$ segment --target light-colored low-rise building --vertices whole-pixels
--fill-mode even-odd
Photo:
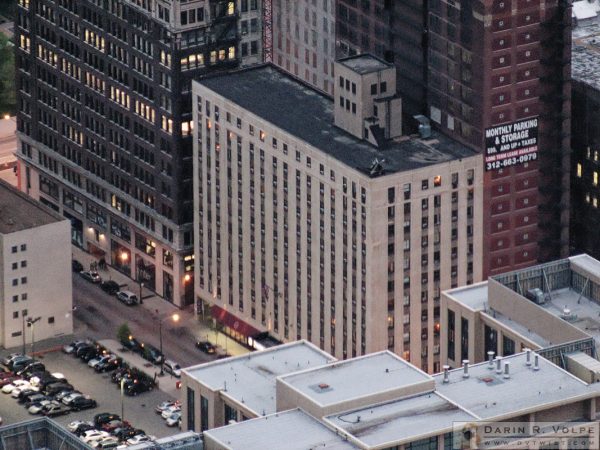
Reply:
[[[49,338],[70,334],[73,330],[72,304],[71,245],[71,230],[69,221],[0,180],[0,346],[6,348],[14,347]],[[26,326],[27,322],[39,318],[32,326]]]
[[[230,336],[251,346],[253,334],[267,332],[280,341],[306,339],[340,359],[389,349],[429,372],[439,371],[439,298],[441,290],[481,280],[482,156],[440,135],[431,134],[425,123],[421,135],[401,135],[401,101],[395,94],[395,68],[367,54],[337,61],[336,97],[334,101],[269,64],[194,82],[194,134],[195,287],[197,312],[208,306]]]
[[[575,352],[583,352],[593,357],[597,355],[600,344],[600,261],[584,254],[491,277],[484,282],[442,292],[441,320],[442,363],[458,368],[466,358],[473,363],[486,360],[490,351],[502,356],[510,355],[528,348],[536,350],[559,365],[564,366],[564,355]]]
[[[584,448],[597,448],[599,436],[600,402],[600,383],[589,384],[534,352],[529,351],[477,364],[465,363],[463,367],[430,376],[387,350],[342,361],[332,360],[321,365],[274,377],[277,386],[270,382],[268,390],[261,389],[262,395],[270,395],[276,401],[276,409],[257,418],[243,417],[243,422],[204,431],[205,445],[210,450],[317,448],[335,449],[340,448],[412,450],[416,449],[439,450],[454,448],[470,448],[491,437],[502,438],[502,443],[488,448],[575,448],[575,439],[590,439],[593,443]],[[566,435],[551,429],[550,424],[575,425]],[[521,430],[519,437],[503,431],[506,426]],[[298,346],[287,346],[287,352],[306,351],[299,342]],[[232,360],[230,371],[236,371],[240,361]],[[465,441],[465,430],[471,431],[471,441]],[[223,361],[222,372],[227,372],[229,361]],[[277,359],[277,354],[271,352],[265,359]],[[253,383],[249,378],[246,389],[251,390]],[[186,401],[182,403],[185,418]],[[191,426],[184,421],[184,427]]]

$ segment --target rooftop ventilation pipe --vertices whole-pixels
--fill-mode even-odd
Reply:
[[[463,378],[469,378],[469,360],[464,360],[462,361],[463,365]]]
[[[527,366],[531,366],[531,349],[527,348],[526,351],[526,364]]]
[[[503,378],[508,379],[510,378],[510,363],[508,362],[506,362],[504,366],[504,373]]]
[[[502,358],[499,356],[497,356],[495,360],[496,360],[496,372],[497,374],[501,374],[502,372]]]
[[[448,365],[444,365],[443,368],[443,374],[444,372],[443,379],[443,383],[449,383],[449,372],[450,366]]]
[[[494,368],[494,358],[495,352],[493,351],[489,351],[487,352],[488,358],[488,368],[489,370],[493,370]]]
[[[540,369],[539,364],[539,358],[538,354],[534,354],[534,363],[533,370],[536,371]]]

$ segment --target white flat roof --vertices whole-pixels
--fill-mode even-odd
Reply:
[[[261,351],[233,357],[183,369],[183,372],[207,386],[213,390],[226,389],[226,394],[259,415],[270,414],[276,412],[276,377],[293,372],[323,365],[336,360],[332,356],[322,351],[312,344],[306,341],[297,341]]]
[[[455,299],[466,306],[474,310],[485,310],[488,299],[488,281],[479,283],[459,288],[452,289],[444,292],[445,294]]]
[[[464,378],[462,368],[450,371],[449,375],[450,383],[443,383],[443,374],[434,375],[436,383],[436,392],[456,403],[473,415],[482,419],[498,418],[507,415],[515,416],[521,411],[533,409],[552,403],[565,403],[578,397],[600,391],[600,384],[589,385],[543,358],[539,357],[540,370],[535,371],[526,365],[525,353],[504,357],[503,362],[510,362],[510,379],[505,379],[502,374],[496,374],[495,369],[489,370],[487,362],[469,366],[469,378]]]
[[[398,442],[419,439],[420,436],[438,434],[451,430],[454,422],[474,421],[474,416],[467,413],[435,393],[429,393],[418,396],[378,405],[370,406],[361,409],[325,417],[325,421],[337,428],[351,435],[370,447],[382,447],[386,444],[391,447],[397,445]]]
[[[354,445],[346,441],[321,423],[299,409],[296,409],[254,419],[228,426],[204,431],[205,440],[210,439],[231,450],[306,450],[310,449],[341,450],[358,449]]]
[[[287,384],[315,402],[323,406],[335,404],[344,401],[387,391],[418,383],[433,380],[430,376],[389,351],[385,351],[330,364],[326,366],[281,377],[281,381]]]
[[[569,311],[572,318],[566,322],[577,328],[595,339],[597,346],[600,342],[600,305],[570,288],[566,288],[557,290],[551,292],[551,300],[540,306],[553,315],[561,317],[566,307]],[[557,344],[560,342],[556,342],[552,344]]]

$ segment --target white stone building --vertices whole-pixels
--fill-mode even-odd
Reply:
[[[7,184],[0,180],[0,347],[7,348],[21,346],[25,342],[29,346],[33,336],[36,341],[71,334],[73,330],[72,304],[71,245],[71,231],[70,222]],[[40,318],[31,328],[26,326],[26,320]]]

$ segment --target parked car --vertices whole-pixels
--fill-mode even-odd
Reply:
[[[30,384],[27,380],[17,379],[12,382],[12,383],[4,385],[1,390],[2,392],[6,394],[10,394],[13,390],[19,388],[23,386],[30,386]]]
[[[76,420],[71,422],[66,426],[68,430],[74,433],[79,427],[85,424],[87,424],[91,426],[93,426],[93,424],[88,421]]]
[[[107,449],[113,449],[117,448],[121,445],[118,439],[112,436],[99,440],[93,441],[91,444],[92,447],[104,450]]]
[[[62,401],[64,398],[73,394],[78,394],[82,395],[79,391],[68,389],[61,391],[54,395],[54,399],[58,401]]]
[[[100,350],[96,347],[92,347],[81,352],[78,357],[82,361],[87,363],[88,362],[93,359],[97,358],[100,354]]]
[[[62,397],[61,402],[66,406],[70,406],[71,404],[76,398],[83,397],[82,393],[78,391],[74,391]]]
[[[104,424],[114,420],[121,420],[120,416],[116,415],[118,414],[103,412],[105,413],[99,413],[94,416],[93,421],[93,422],[96,427],[100,427]]]
[[[73,272],[80,273],[84,268],[82,264],[78,261],[74,259],[72,261],[72,270]]]
[[[35,372],[44,372],[45,370],[45,365],[42,363],[38,361],[34,361],[16,372],[17,375],[22,376],[29,376]]]
[[[146,442],[150,442],[154,440],[156,438],[153,436],[149,436],[145,434],[140,434],[128,439],[127,439],[126,443],[129,445],[135,445]]]
[[[106,280],[100,283],[100,288],[110,295],[115,295],[120,289],[120,287],[118,283],[113,280]]]
[[[15,376],[14,372],[10,371],[3,371],[1,372],[0,373],[0,380],[6,379],[7,378],[13,377]]]
[[[164,401],[155,407],[155,412],[158,414],[162,414],[162,412],[166,409],[175,405],[177,405],[181,402],[177,401]]]
[[[86,340],[76,340],[67,345],[63,346],[63,352],[69,354],[75,353],[78,348],[83,345],[88,345],[92,343]]]
[[[163,362],[164,370],[167,372],[178,378],[182,377],[181,376],[181,368],[179,364],[171,360],[168,359]]]
[[[53,417],[67,414],[71,411],[67,406],[60,404],[49,404],[44,406],[41,412],[42,415],[49,417]]]
[[[176,404],[164,409],[161,414],[162,419],[166,419],[169,417],[174,413],[182,411],[181,410],[181,408],[180,404]]]
[[[18,357],[11,362],[9,366],[9,369],[15,373],[35,361],[34,359],[28,356],[21,356],[23,357]]]
[[[20,380],[20,377],[19,377],[15,375],[15,376],[10,377],[0,380],[0,388],[4,389],[4,386],[11,384],[15,381],[18,380]]]
[[[79,396],[75,398],[68,404],[74,411],[78,411],[86,409],[91,409],[97,407],[97,402],[93,399],[82,396]]]
[[[203,341],[197,340],[195,346],[199,349],[205,353],[210,354],[215,354],[216,352],[216,346],[208,341]]]
[[[21,390],[16,398],[17,398],[18,402],[22,404],[27,402],[30,397],[39,394],[39,390],[37,388],[32,387]]]
[[[38,392],[37,391],[34,395],[28,396],[25,402],[24,403],[25,408],[27,409],[32,405],[35,403],[47,400],[51,400],[50,398]]]
[[[78,346],[73,354],[77,357],[78,357],[83,353],[88,351],[91,349],[95,349],[95,347],[93,344],[89,343],[86,343]]]
[[[26,356],[21,353],[17,353],[19,352],[15,353],[12,353],[3,358],[1,362],[2,362],[2,364],[9,367],[11,362],[19,357],[21,357]]]
[[[53,395],[61,391],[69,389],[74,390],[73,386],[67,383],[60,382],[58,383],[53,383],[48,385],[45,389],[45,393],[48,395]]]
[[[117,294],[117,298],[122,302],[129,306],[135,305],[138,301],[136,294],[130,291],[119,291]]]
[[[90,443],[96,440],[100,440],[107,437],[110,437],[110,434],[104,431],[102,431],[94,429],[95,430],[90,430],[83,433],[80,437],[85,443]]]
[[[143,435],[147,434],[144,431],[144,430],[132,428],[125,428],[115,432],[115,436],[121,440],[126,440],[138,435]]]
[[[48,405],[52,403],[58,404],[58,402],[51,400],[45,399],[47,400],[41,400],[30,405],[29,404],[28,411],[29,413],[34,415],[42,413],[43,409]]]
[[[86,280],[95,284],[98,284],[102,282],[102,279],[98,272],[89,270],[91,271],[82,271],[80,272],[80,276]]]
[[[164,355],[155,347],[149,344],[143,344],[143,348],[142,357],[147,360],[155,364],[159,364],[164,359]]]
[[[146,392],[152,390],[154,386],[152,382],[148,380],[135,379],[125,385],[125,394],[131,396],[135,396],[141,393]]]
[[[120,343],[126,348],[132,351],[140,354],[143,348],[142,345],[138,340],[133,337],[128,337],[130,338],[125,340]]]
[[[119,368],[122,363],[122,359],[114,355],[110,355],[112,356],[108,359],[98,364],[93,368],[98,372],[108,372]]]
[[[181,412],[175,412],[166,419],[166,425],[170,427],[178,426],[180,421],[181,416]]]
[[[77,437],[81,436],[87,431],[96,430],[95,426],[90,422],[86,422],[77,426],[73,432]]]

